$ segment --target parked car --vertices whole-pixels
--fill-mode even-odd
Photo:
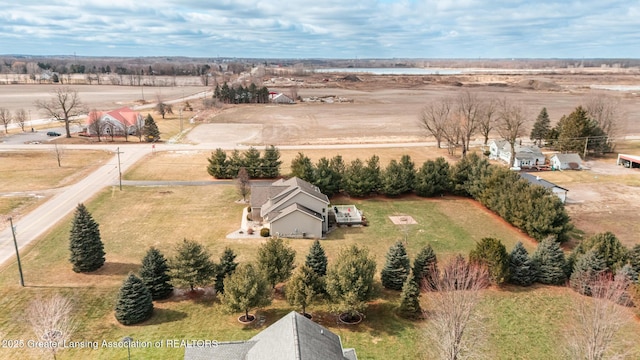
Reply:
[[[61,134],[57,132],[53,131],[49,131],[48,133],[47,131],[47,136],[50,136],[54,137],[61,136]]]

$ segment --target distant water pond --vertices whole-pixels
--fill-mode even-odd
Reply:
[[[465,71],[458,69],[434,68],[328,68],[326,69],[315,69],[315,73],[367,73],[375,75],[435,75],[439,74],[444,75],[452,75],[461,74]]]

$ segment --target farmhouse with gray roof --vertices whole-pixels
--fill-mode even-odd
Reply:
[[[340,337],[322,326],[310,320],[296,312],[291,312],[247,341],[221,342],[215,346],[201,347],[186,347],[184,360],[211,360],[215,359],[238,360],[357,360],[356,349],[343,349]]]
[[[271,234],[282,237],[301,238],[320,238],[328,231],[327,210],[329,203],[328,197],[315,186],[296,177],[295,177],[287,180],[280,179],[267,186],[261,185],[252,185],[250,202],[251,210],[251,220],[256,221],[263,221],[270,229]]]

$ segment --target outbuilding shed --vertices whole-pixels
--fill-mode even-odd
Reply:
[[[619,154],[618,157],[617,163],[618,165],[622,165],[628,168],[640,168],[640,156],[631,155],[627,154]]]
[[[564,154],[556,154],[551,157],[550,162],[553,169],[566,170],[570,169],[573,170],[578,170],[582,169],[582,160],[577,153],[568,153]]]
[[[534,185],[541,186],[548,189],[562,201],[562,203],[565,203],[567,195],[569,190],[537,176],[527,173],[520,173],[520,176],[531,184]]]

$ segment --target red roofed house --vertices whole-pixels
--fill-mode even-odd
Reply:
[[[130,135],[135,134],[137,130],[141,130],[144,125],[144,119],[142,115],[128,107],[125,107],[107,112],[97,112],[94,116],[93,112],[87,119],[87,135],[96,135],[96,131],[95,118],[99,119],[98,124],[101,128],[100,134],[119,136],[125,135],[125,132]]]

